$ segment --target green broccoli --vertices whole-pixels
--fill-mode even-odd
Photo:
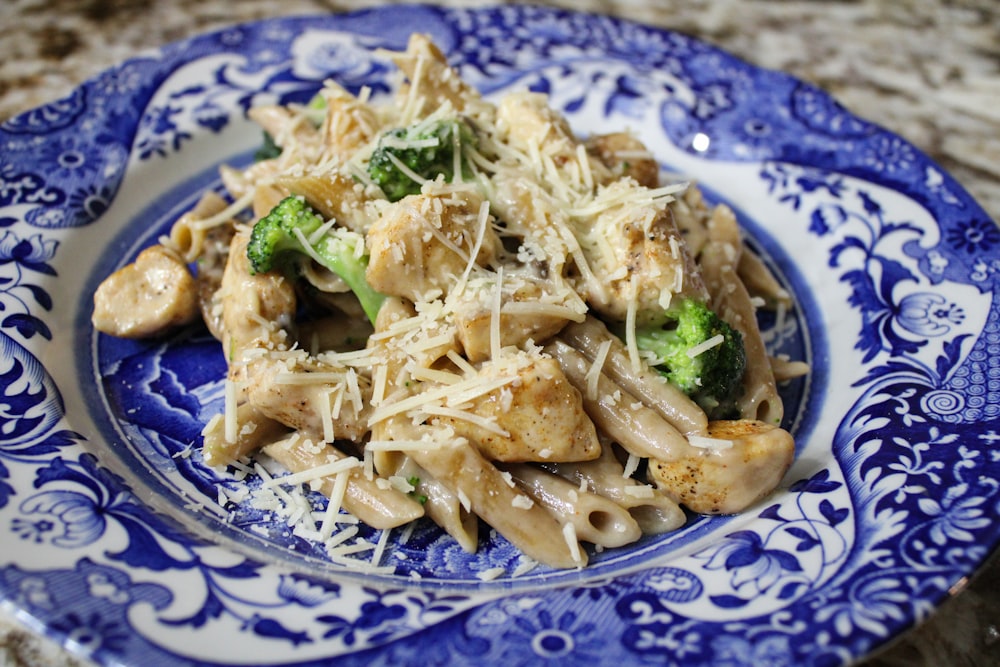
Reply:
[[[460,169],[462,176],[471,177],[472,173],[467,162],[462,157],[462,145],[476,146],[476,135],[468,124],[458,119],[452,118],[430,122],[424,121],[412,126],[390,130],[381,136],[368,164],[368,172],[373,181],[380,187],[390,201],[397,201],[408,195],[420,193],[422,181],[414,179],[413,174],[424,180],[433,180],[442,175],[447,182],[454,181],[456,168]]]
[[[735,401],[739,394],[746,365],[746,357],[742,335],[723,320],[704,303],[688,297],[666,312],[668,323],[662,327],[641,327],[636,329],[636,343],[640,349],[654,353],[659,361],[658,367],[668,380],[692,398],[714,419],[735,417]]]
[[[373,289],[366,280],[367,255],[357,253],[357,248],[365,240],[358,234],[342,228],[331,227],[299,197],[291,196],[284,199],[254,225],[247,248],[247,256],[254,272],[262,273],[303,255],[312,259],[342,278],[358,298],[366,314],[373,323],[385,297]]]

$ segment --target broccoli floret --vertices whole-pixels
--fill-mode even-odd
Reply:
[[[330,227],[299,197],[291,196],[284,199],[254,225],[247,248],[247,255],[253,271],[262,273],[304,256],[313,259],[342,278],[358,298],[366,314],[373,323],[385,297],[368,284],[365,275],[368,256],[357,252],[358,246],[365,241],[359,234],[342,228]]]
[[[746,365],[746,357],[742,335],[723,320],[704,303],[693,299],[685,299],[667,311],[667,324],[662,327],[636,328],[636,341],[639,348],[655,354],[659,362],[658,368],[665,374],[668,380],[692,398],[714,419],[735,417],[735,400],[739,394]]]
[[[373,181],[380,187],[390,201],[397,201],[408,195],[420,193],[422,181],[413,179],[413,174],[425,180],[433,180],[442,175],[447,182],[454,181],[456,168],[460,169],[463,177],[472,177],[468,164],[462,155],[462,145],[475,146],[476,138],[471,128],[463,121],[454,118],[432,122],[423,122],[407,127],[390,130],[381,136],[368,164],[368,172]]]

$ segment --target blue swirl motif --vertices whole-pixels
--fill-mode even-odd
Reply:
[[[94,656],[132,656],[138,658],[145,653],[154,659],[160,653],[132,631],[128,615],[131,607],[144,603],[157,610],[165,609],[173,598],[172,593],[160,585],[135,582],[125,570],[95,563],[88,558],[81,558],[72,569],[50,571],[40,574],[28,572],[16,566],[0,568],[0,580],[15,604],[31,613],[51,616],[51,628],[85,653]],[[93,600],[92,604],[85,606],[79,604],[80,599]]]
[[[69,430],[56,428],[63,413],[63,405],[57,388],[42,365],[20,344],[10,336],[0,330],[0,415],[3,419],[0,435],[0,509],[4,508],[17,493],[10,479],[8,466],[36,465],[63,449],[76,443],[82,436]]]
[[[890,383],[906,378],[899,395],[914,395],[920,406],[916,413],[933,419],[958,424],[1000,419],[1000,312],[998,301],[1000,263],[995,254],[1000,245],[1000,232],[994,224],[960,211],[940,219],[942,239],[932,247],[921,246],[922,230],[912,222],[888,220],[884,208],[868,189],[850,187],[847,178],[827,171],[767,163],[760,174],[778,200],[796,209],[808,204],[813,193],[823,191],[826,201],[812,207],[808,231],[820,238],[833,241],[829,256],[830,268],[854,267],[843,271],[839,279],[851,288],[849,303],[860,312],[862,323],[855,346],[869,366],[865,377],[858,381],[858,386]],[[984,327],[968,348],[970,333],[959,333],[968,316],[963,307],[943,295],[941,285],[968,285],[991,297]],[[894,258],[884,249],[900,243],[912,262]],[[941,351],[929,364],[925,350],[935,340]]]
[[[68,96],[62,99],[22,114],[5,122],[3,127],[6,131],[17,134],[44,134],[72,125],[86,109],[86,88],[80,87],[71,92]]]
[[[153,59],[132,61],[105,73],[66,99],[4,124],[0,136],[5,158],[0,168],[0,210],[17,213],[0,217],[0,349],[0,413],[4,417],[0,450],[0,509],[24,493],[9,524],[10,534],[24,541],[80,554],[73,567],[31,574],[11,565],[0,571],[5,590],[20,591],[15,601],[47,620],[50,629],[93,654],[146,663],[151,642],[129,621],[128,607],[143,601],[168,612],[173,601],[169,586],[134,582],[131,577],[187,572],[200,584],[184,591],[201,602],[185,605],[186,615],[166,615],[158,621],[165,627],[201,628],[236,621],[241,630],[259,639],[294,646],[340,635],[343,644],[366,644],[413,629],[449,613],[466,597],[417,594],[385,605],[391,614],[371,613],[387,595],[373,591],[357,596],[358,617],[345,620],[353,629],[340,633],[329,614],[319,614],[310,627],[288,627],[276,618],[283,608],[320,609],[340,596],[339,585],[296,575],[280,575],[276,591],[262,591],[247,583],[259,579],[260,564],[228,554],[221,566],[218,553],[167,523],[138,502],[122,481],[84,453],[74,460],[61,455],[83,438],[77,433],[57,427],[63,412],[59,391],[35,356],[16,340],[53,339],[43,314],[55,305],[42,279],[57,276],[51,264],[60,246],[58,229],[89,224],[103,215],[118,189],[130,149],[142,160],[180,150],[189,138],[187,118],[203,131],[218,132],[229,124],[231,107],[245,109],[263,95],[281,103],[308,98],[326,75],[339,75],[344,85],[357,90],[363,81],[378,90],[385,65],[355,58],[349,70],[330,66],[332,58],[341,65],[353,45],[356,55],[363,52],[350,36],[331,41],[338,46],[295,61],[308,63],[310,79],[288,64],[291,40],[266,30],[263,36],[277,40],[269,52],[217,67],[204,82],[166,94],[166,103],[151,105],[138,121],[130,119],[163,83],[173,63]],[[34,493],[12,483],[7,464],[35,469]],[[170,653],[154,649],[154,659],[169,661]],[[239,43],[238,31],[220,38]],[[398,624],[400,608],[407,622]]]
[[[253,106],[265,103],[286,105],[294,102],[305,103],[313,96],[324,78],[333,77],[350,92],[357,93],[364,84],[377,93],[389,90],[384,78],[389,67],[371,57],[371,49],[360,45],[356,37],[326,32],[311,45],[308,32],[293,42],[290,55],[299,57],[289,63],[289,53],[270,49],[227,58],[228,62],[202,73],[201,79],[163,96],[158,96],[140,120],[134,149],[141,160],[156,157],[165,157],[178,150],[200,132],[219,133],[231,123],[233,112],[245,113]],[[238,47],[247,37],[240,28],[234,28],[219,37],[230,47]]]
[[[842,175],[813,169],[767,163],[761,173],[776,198],[794,208],[810,206],[809,193],[824,190],[826,202],[811,208],[809,231],[830,243],[829,262],[850,289],[850,304],[860,313],[861,326],[854,346],[866,360],[866,374],[855,383],[866,391],[843,421],[835,440],[835,454],[847,476],[861,527],[845,567],[830,581],[835,582],[812,601],[817,621],[830,629],[816,636],[821,643],[841,638],[862,653],[886,636],[891,625],[930,613],[929,599],[944,595],[953,582],[989,552],[984,537],[998,500],[997,409],[992,394],[1000,373],[983,352],[996,344],[997,319],[996,282],[990,270],[981,270],[1000,234],[959,212],[941,221],[942,239],[934,248],[921,247],[922,230],[912,222],[887,220],[885,209],[869,189],[853,186]],[[985,327],[964,355],[971,334],[961,331],[968,314],[936,287],[948,280],[974,286],[989,296]],[[900,243],[913,260],[910,267],[882,249]],[[822,646],[809,643],[809,651],[822,651]],[[932,344],[940,351],[932,358]]]
[[[948,261],[973,267],[960,275],[964,283],[979,286],[986,282],[974,259],[954,255],[986,250],[1000,239],[990,227],[968,223],[943,239],[948,248],[920,249],[921,226],[888,218],[875,193],[834,172],[767,162],[760,172],[774,199],[805,213],[810,232],[829,244],[829,262],[850,290],[849,304],[861,315],[855,347],[865,362],[866,374],[855,384],[867,390],[845,419],[834,441],[834,452],[847,477],[842,482],[826,469],[789,487],[793,502],[765,508],[751,530],[736,531],[694,557],[705,562],[699,573],[681,571],[681,581],[693,581],[691,600],[706,596],[718,610],[738,610],[763,597],[775,602],[774,619],[763,625],[742,618],[728,623],[723,634],[715,622],[686,617],[680,604],[667,593],[647,589],[662,576],[651,573],[614,591],[614,620],[601,631],[621,638],[621,648],[632,654],[658,656],[667,651],[685,665],[799,664],[827,659],[837,663],[869,651],[909,619],[927,616],[934,600],[988,553],[985,539],[1000,493],[996,479],[1000,456],[993,446],[1000,437],[995,419],[981,420],[989,406],[973,401],[972,412],[959,410],[982,392],[955,390],[955,383],[966,377],[984,381],[998,378],[977,351],[991,343],[997,315],[991,304],[985,329],[966,355],[961,354],[968,314],[934,287],[941,282],[927,254],[949,252]],[[515,663],[543,662],[552,651],[586,659],[591,627],[577,624],[574,613],[555,602],[509,614],[501,625],[506,637],[520,636],[522,649],[505,649],[504,658]],[[730,593],[713,594],[702,582],[724,576]],[[464,632],[474,636],[488,614],[471,615]],[[892,256],[891,247],[908,246],[912,262]],[[941,350],[932,363],[924,362],[931,344]],[[845,487],[854,501],[848,505],[842,492]],[[489,656],[504,652],[493,644]],[[794,600],[797,611],[782,609]],[[861,528],[852,538],[850,524]]]
[[[56,272],[50,263],[55,256],[59,244],[56,240],[44,238],[41,233],[24,236],[19,229],[11,229],[17,221],[10,217],[0,217],[0,270],[4,271],[0,278],[0,330],[8,331],[26,341],[37,335],[48,340],[53,336],[42,318],[34,314],[39,310],[50,311],[54,303],[47,290],[38,283],[46,277],[55,276]]]
[[[108,572],[117,572],[117,579],[161,573],[185,573],[183,609],[192,610],[182,616],[172,611],[175,601],[166,587],[158,584],[145,585],[158,591],[156,610],[163,612],[158,622],[167,627],[195,629],[236,622],[240,630],[263,641],[281,641],[291,646],[336,640],[345,647],[370,645],[407,634],[449,615],[468,600],[466,596],[366,589],[339,615],[319,612],[296,627],[281,619],[298,617],[292,610],[322,610],[341,598],[340,584],[297,574],[280,574],[276,591],[261,590],[251,582],[258,578],[262,565],[196,541],[152,513],[140,503],[117,476],[97,464],[95,457],[84,453],[77,462],[57,457],[36,472],[35,488],[40,490],[20,501],[20,515],[12,520],[12,533],[25,540],[83,552],[100,541]],[[103,607],[86,616],[83,612],[94,605],[86,599],[57,605],[69,618],[84,619],[95,636],[114,628],[110,646],[99,645],[115,652],[125,649],[114,642],[122,632],[132,635],[135,630],[120,618],[121,609]],[[68,574],[62,570],[32,575],[35,593]],[[144,598],[121,598],[122,604],[132,604]],[[63,630],[56,618],[52,628]],[[137,643],[137,651],[149,648]]]

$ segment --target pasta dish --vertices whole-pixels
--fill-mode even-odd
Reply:
[[[257,107],[248,112],[267,138],[258,159],[246,169],[220,168],[227,197],[210,191],[161,240],[103,282],[95,294],[94,325],[100,332],[123,337],[153,337],[200,319],[219,341],[227,363],[224,411],[204,426],[201,455],[210,466],[241,465],[265,457],[289,471],[280,481],[319,490],[327,499],[317,537],[333,556],[356,520],[387,533],[418,520],[432,520],[467,552],[475,552],[485,522],[533,561],[555,568],[583,568],[594,551],[619,547],[682,527],[688,511],[707,514],[739,513],[774,490],[794,459],[794,439],[783,427],[779,383],[808,371],[803,363],[769,357],[756,321],[757,308],[788,309],[792,301],[762,261],[745,246],[733,211],[724,204],[709,206],[694,183],[660,183],[660,166],[638,137],[624,131],[579,138],[543,94],[519,90],[492,102],[468,85],[427,37],[415,34],[404,52],[388,54],[400,71],[399,87],[388,95],[349,91],[329,81],[309,104]]]

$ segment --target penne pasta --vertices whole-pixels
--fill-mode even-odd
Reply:
[[[744,248],[737,264],[737,275],[743,283],[751,297],[761,299],[767,307],[774,308],[780,306],[789,309],[792,305],[790,296],[767,266],[756,253]]]
[[[642,529],[629,512],[622,506],[601,495],[581,490],[575,485],[564,479],[541,468],[524,464],[509,464],[503,468],[510,473],[517,484],[526,491],[531,498],[546,508],[563,524],[571,523],[578,539],[608,548],[619,547],[636,541],[642,534]]]
[[[643,534],[656,535],[678,530],[685,522],[686,516],[678,504],[659,491],[626,475],[624,467],[617,459],[609,442],[603,447],[601,457],[593,461],[567,464],[546,464],[545,468],[571,481],[578,487],[607,498],[626,509],[639,526]]]
[[[762,261],[746,249],[734,214],[724,205],[709,207],[697,186],[680,180],[663,184],[658,162],[635,135],[613,131],[582,140],[544,94],[519,91],[485,99],[459,75],[428,37],[413,34],[404,53],[386,53],[406,79],[389,98],[328,82],[308,104],[256,106],[247,113],[270,138],[252,166],[219,168],[227,198],[210,192],[172,226],[170,235],[101,284],[95,297],[94,326],[112,335],[149,336],[200,319],[221,344],[226,363],[224,411],[205,426],[201,453],[205,463],[258,471],[263,489],[307,483],[328,497],[320,528],[299,495],[294,501],[295,529],[321,543],[332,562],[348,565],[351,555],[371,550],[370,572],[392,571],[384,561],[394,528],[429,518],[466,553],[477,551],[485,522],[533,561],[554,568],[583,568],[594,553],[681,528],[688,510],[706,513],[738,512],[778,486],[795,452],[776,384],[808,371],[803,363],[769,356],[756,320],[756,304],[792,307],[792,299]],[[385,531],[375,545],[358,538],[358,526],[334,530],[334,525],[359,521]],[[266,464],[272,459],[291,472],[271,480]]]
[[[688,442],[680,432],[658,414],[624,391],[601,373],[595,400],[584,397],[584,406],[597,428],[619,443],[628,451],[639,457],[672,460],[680,459],[689,452]],[[583,355],[562,341],[556,340],[545,348],[559,363],[570,382],[585,392],[589,363]]]
[[[202,452],[205,463],[211,466],[227,465],[250,456],[265,444],[273,442],[288,431],[287,426],[265,416],[248,403],[244,403],[238,406],[234,416],[222,415],[208,423],[202,433],[203,439]],[[226,422],[231,417],[236,424],[227,428],[236,434],[234,438],[228,438],[226,433],[227,427]]]
[[[600,371],[605,374],[621,387],[641,400],[647,406],[655,410],[682,434],[703,433],[707,427],[707,417],[702,409],[681,391],[666,381],[663,376],[644,365],[637,371],[633,369],[624,343],[608,331],[606,326],[594,317],[589,317],[583,322],[569,325],[562,331],[560,338],[586,356],[592,363],[595,359],[601,344],[608,340],[610,347]]]
[[[171,227],[169,238],[169,243],[176,252],[188,263],[193,262],[202,255],[207,232],[209,228],[200,223],[225,211],[227,207],[225,200],[214,192],[207,192],[201,198],[195,208],[180,217]]]
[[[279,176],[274,179],[275,185],[281,188],[284,192],[303,197],[318,213],[328,220],[336,220],[339,225],[356,232],[364,233],[373,221],[367,212],[364,188],[348,175],[338,172],[328,173],[318,168],[305,173]],[[277,202],[276,200],[264,213],[270,210]]]
[[[588,558],[574,538],[567,538],[558,520],[540,505],[526,502],[524,494],[519,490],[508,485],[502,473],[488,461],[467,441],[452,439],[441,446],[412,452],[412,457],[419,465],[465,500],[468,508],[496,530],[530,558],[556,568],[584,567]]]
[[[394,466],[391,474],[415,481],[415,492],[422,502],[426,515],[447,533],[468,553],[476,553],[478,546],[478,515],[469,508],[465,507],[456,493],[436,479],[427,471],[415,463],[409,456],[398,458],[398,465]],[[388,471],[380,468],[381,474],[387,475]]]
[[[777,425],[781,423],[783,408],[764,343],[757,326],[755,310],[750,295],[737,274],[741,243],[735,216],[729,208],[720,205],[714,211],[709,224],[710,239],[703,250],[700,259],[700,267],[712,298],[713,306],[720,316],[741,333],[747,360],[746,369],[742,382],[743,390],[737,402],[742,417]]]
[[[348,480],[342,501],[344,509],[368,525],[380,529],[392,528],[406,524],[423,516],[424,512],[419,502],[390,486],[384,488],[371,479],[366,479],[358,460],[356,465],[345,468]],[[262,451],[293,473],[308,473],[331,463],[345,461],[348,457],[333,446],[325,443],[315,443],[297,433],[297,435],[265,446]],[[307,479],[312,486],[325,495],[332,497],[336,480],[334,476],[324,475]]]

